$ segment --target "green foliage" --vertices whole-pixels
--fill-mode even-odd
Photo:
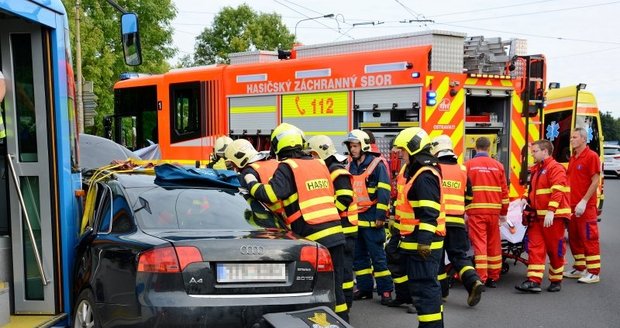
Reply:
[[[129,12],[134,12],[138,15],[139,19],[143,64],[136,67],[125,66],[120,34],[120,12],[103,0],[80,0],[81,6],[80,26],[81,32],[82,71],[83,81],[94,81],[94,92],[98,98],[97,115],[95,119],[95,125],[89,133],[103,135],[102,117],[113,114],[113,86],[122,72],[131,71],[149,73],[162,73],[170,69],[167,60],[172,58],[177,50],[172,45],[172,30],[171,23],[176,15],[176,9],[171,0],[115,0],[118,4]],[[71,36],[72,56],[75,64],[76,57],[75,18],[75,6],[76,0],[62,0],[68,12]]]
[[[614,118],[609,111],[601,114],[601,122],[604,140],[607,141],[616,141],[620,140],[620,118]]]
[[[200,35],[196,38],[197,42],[195,48],[194,60],[193,65],[204,65],[218,63],[229,63],[228,54],[235,52],[240,52],[252,50],[275,50],[279,48],[288,49],[292,47],[295,37],[288,30],[282,21],[281,16],[275,13],[268,14],[255,12],[246,3],[236,8],[228,7],[223,8],[215,17],[211,27],[206,27]],[[181,65],[188,65],[185,61]]]

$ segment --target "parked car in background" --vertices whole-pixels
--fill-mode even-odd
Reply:
[[[604,174],[613,176],[617,178],[620,177],[620,145],[614,145],[604,144],[604,162],[603,166]]]
[[[74,277],[74,327],[263,327],[266,323],[260,318],[267,313],[301,310],[318,306],[334,307],[333,263],[326,248],[314,242],[301,239],[286,228],[285,223],[259,203],[250,199],[234,185],[213,177],[212,170],[187,170],[193,174],[176,180],[161,174],[156,166],[155,174],[110,172],[99,180],[94,175],[88,186],[88,193],[94,193],[85,206],[85,228],[77,249]],[[191,177],[198,171],[197,175],[207,175],[208,179]],[[177,174],[183,171],[176,166]]]

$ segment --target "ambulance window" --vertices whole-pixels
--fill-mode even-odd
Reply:
[[[170,117],[171,138],[172,142],[177,142],[201,137],[202,133],[201,117],[200,86],[200,82],[185,83],[171,84],[170,88],[171,110]]]
[[[587,138],[589,148],[599,155],[601,151],[600,147],[599,128],[599,122],[597,116],[589,115],[577,115],[575,127],[582,127],[586,129],[588,135]]]

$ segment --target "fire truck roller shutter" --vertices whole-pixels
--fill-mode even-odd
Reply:
[[[391,88],[355,91],[354,95],[356,112],[356,122],[380,122],[382,123],[404,121],[419,121],[419,110],[421,106],[421,99],[422,87],[410,87],[406,88]],[[414,109],[414,103],[417,103],[417,109]],[[392,112],[396,109],[396,113]]]
[[[277,118],[277,96],[271,95],[269,96],[254,96],[232,97],[228,97],[229,111],[229,127],[231,135],[241,135],[245,134],[255,136],[260,129],[259,134],[269,136],[274,128],[278,125]]]

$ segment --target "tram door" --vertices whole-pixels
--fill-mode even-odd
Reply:
[[[0,194],[8,196],[4,208],[0,208],[1,224],[9,234],[11,250],[10,273],[9,281],[12,313],[19,314],[54,314],[56,310],[55,271],[55,252],[53,224],[52,202],[55,192],[50,185],[50,173],[55,171],[53,152],[54,144],[50,137],[53,126],[48,118],[53,107],[50,86],[49,52],[43,50],[44,46],[51,47],[46,37],[46,30],[37,25],[5,16],[0,19],[0,67],[6,79],[7,91],[3,105],[7,136],[1,149],[3,149],[3,173]],[[16,190],[21,189],[22,203]],[[13,170],[18,182],[17,186],[13,175]]]

